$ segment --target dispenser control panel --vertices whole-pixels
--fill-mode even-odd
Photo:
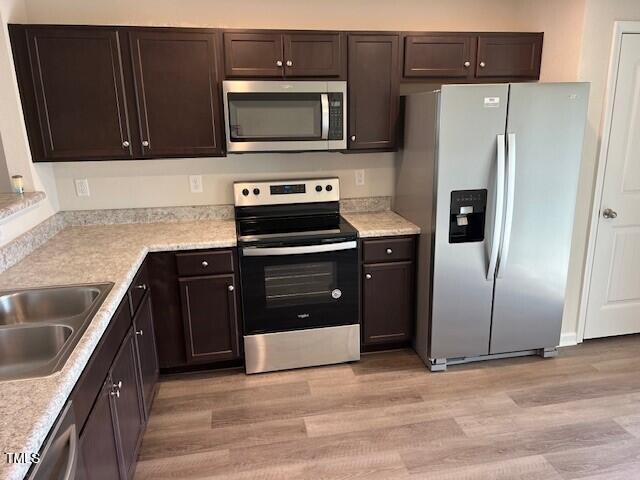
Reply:
[[[484,240],[485,228],[485,216],[487,196],[487,189],[481,189],[479,190],[460,190],[451,192],[450,213],[449,243],[460,243],[479,242]]]

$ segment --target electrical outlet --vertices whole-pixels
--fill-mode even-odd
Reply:
[[[201,175],[190,175],[189,178],[190,189],[191,193],[201,193],[203,192],[203,188],[202,177]]]
[[[361,169],[355,171],[355,182],[356,186],[361,186],[365,185],[365,170]]]
[[[75,187],[77,196],[81,197],[86,196],[86,197],[90,196],[90,191],[88,181],[87,179],[76,179],[75,182]]]

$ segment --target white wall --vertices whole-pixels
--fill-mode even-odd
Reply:
[[[9,175],[22,174],[25,180],[25,187],[27,191],[37,190],[46,192],[47,199],[28,211],[19,213],[0,223],[0,247],[49,217],[58,210],[57,192],[52,165],[34,165],[31,160],[16,80],[7,27],[7,23],[27,21],[26,8],[23,0],[0,0],[0,133],[2,137],[2,149]]]

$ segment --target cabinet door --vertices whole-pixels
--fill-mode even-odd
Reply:
[[[395,147],[396,142],[399,99],[398,35],[355,35],[349,35],[349,66],[348,70],[349,80],[349,149],[387,149]]]
[[[461,35],[457,36],[449,35],[410,35],[405,37],[404,54],[404,77],[413,78],[473,78],[474,72],[476,37]]]
[[[149,418],[151,407],[159,372],[151,305],[151,295],[148,294],[139,309],[137,314],[134,319],[134,327],[136,348],[141,376],[143,400],[146,418]]]
[[[282,77],[284,73],[283,48],[283,39],[281,33],[238,33],[230,32],[224,34],[225,73],[227,77]]]
[[[236,359],[239,354],[239,336],[238,331],[236,298],[233,274],[185,278],[179,280],[180,286],[183,317],[185,332],[187,358],[190,363],[209,362]]]
[[[116,438],[117,434],[112,408],[111,398],[112,388],[111,380],[108,378],[103,385],[89,416],[79,439],[80,455],[77,478],[84,480],[115,480],[120,478],[121,456]]]
[[[512,78],[519,77],[533,79],[539,79],[541,61],[543,34],[528,34],[524,33],[511,35],[480,35],[478,39],[478,47],[476,71],[476,77],[501,77]]]
[[[110,377],[115,394],[113,403],[122,452],[124,477],[130,478],[137,456],[137,452],[143,431],[144,423],[144,416],[142,404],[142,394],[138,372],[138,366],[132,329],[125,338],[110,370]]]
[[[30,88],[35,89],[36,113],[32,118],[27,108],[26,123],[38,126],[29,130],[39,132],[40,139],[31,138],[31,142],[40,140],[42,148],[34,148],[34,160],[77,160],[122,159],[132,157],[128,120],[125,103],[124,88],[118,32],[109,29],[60,27],[56,28],[28,28],[26,32],[32,79],[29,86],[20,86],[24,95]]]
[[[284,35],[284,51],[285,73],[286,77],[341,77],[343,69],[343,39],[340,33],[294,33]]]
[[[363,296],[363,345],[370,345],[408,341],[412,338],[414,321],[413,314],[414,310],[413,305],[413,262],[396,262],[392,263],[364,265]]]
[[[145,157],[216,155],[222,153],[223,143],[222,136],[220,102],[218,91],[220,77],[218,71],[219,37],[212,33],[173,32],[148,30],[134,30],[130,35],[130,39],[142,152]]]

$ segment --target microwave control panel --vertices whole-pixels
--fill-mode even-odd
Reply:
[[[328,140],[343,140],[343,93],[328,93],[329,109],[329,125]]]

